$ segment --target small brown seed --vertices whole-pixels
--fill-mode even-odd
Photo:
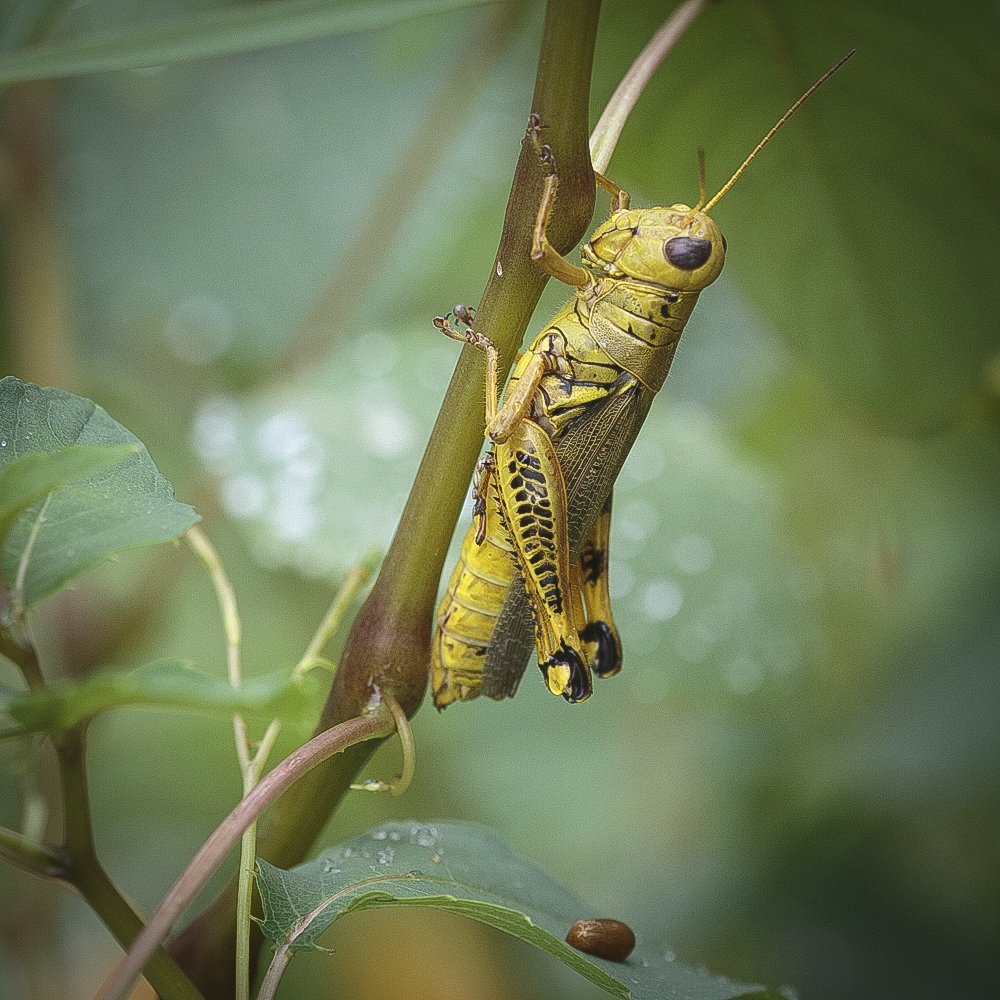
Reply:
[[[572,925],[565,940],[573,947],[586,953],[612,961],[621,962],[626,960],[634,948],[636,941],[634,933],[628,925],[619,920],[607,918],[581,919]]]

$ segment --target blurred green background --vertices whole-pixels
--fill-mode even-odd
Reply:
[[[355,794],[331,823],[322,846],[388,817],[459,817],[489,824],[592,904],[688,962],[750,982],[790,985],[802,999],[1000,996],[998,515],[1000,354],[996,333],[1000,146],[1000,16],[994,3],[969,2],[945,16],[935,3],[711,3],[641,99],[609,170],[640,206],[697,198],[696,148],[704,147],[713,191],[805,86],[852,46],[859,54],[794,120],[713,213],[730,242],[726,273],[703,298],[617,488],[611,578],[627,666],[580,708],[549,697],[531,667],[515,700],[417,714],[418,777],[403,800]],[[3,94],[3,372],[87,394],[139,436],[183,500],[197,505],[238,589],[249,674],[296,662],[346,568],[389,541],[458,350],[429,324],[455,301],[476,302],[490,270],[534,81],[543,6],[525,2],[430,14],[383,28],[190,62],[15,85]],[[110,873],[148,912],[240,792],[229,721],[131,710],[99,719],[91,729],[90,766],[99,851]],[[600,995],[547,958],[459,919],[408,911],[351,916],[325,938],[336,953],[293,962],[282,996],[571,998]],[[209,580],[183,546],[123,556],[43,607],[35,623],[50,675],[184,655],[223,676],[223,639]],[[96,918],[70,894],[4,868],[0,876],[0,996],[91,997],[118,953]],[[592,100],[594,117],[671,4],[606,2],[598,41]],[[135,30],[221,4],[93,0],[58,11],[49,42],[121,26]],[[4,746],[0,820],[17,827],[23,803],[52,792],[45,748]],[[566,294],[550,286],[538,310],[542,323]],[[371,773],[393,773],[397,748],[378,753]],[[307,718],[284,731],[285,750],[309,733]]]

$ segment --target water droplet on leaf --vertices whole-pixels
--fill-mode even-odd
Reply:
[[[410,842],[417,846],[429,848],[434,847],[437,842],[438,833],[435,827],[431,826],[416,826],[411,830],[410,837]]]

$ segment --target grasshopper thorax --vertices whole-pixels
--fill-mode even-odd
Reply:
[[[682,292],[699,292],[713,282],[722,270],[726,249],[725,240],[714,221],[706,214],[681,203],[664,208],[632,209],[618,210],[596,230],[581,252],[584,265],[600,274],[617,279],[631,280]]]

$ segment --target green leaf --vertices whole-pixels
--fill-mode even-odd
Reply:
[[[708,7],[644,92],[609,168],[612,176],[631,189],[634,204],[690,201],[697,196],[696,149],[706,149],[710,193],[717,191],[754,145],[799,94],[840,56],[855,47],[857,55],[799,111],[712,212],[729,241],[724,281],[733,281],[792,349],[850,404],[896,428],[941,428],[983,384],[987,363],[996,351],[996,313],[989,291],[995,287],[995,247],[1000,239],[1000,204],[996,197],[1000,151],[1000,63],[996,58],[1000,29],[994,4],[976,0],[942,19],[940,4],[927,0],[872,5],[862,0],[815,4],[776,0],[766,5],[736,0]],[[651,8],[619,23],[618,47],[596,71],[595,94],[606,92],[660,15]]]
[[[264,914],[262,932],[277,947],[287,945],[291,951],[314,947],[320,934],[346,912],[392,906],[428,906],[465,916],[503,931],[549,953],[612,995],[639,1000],[660,1000],[667,996],[692,1000],[730,1000],[754,989],[692,968],[641,944],[624,963],[616,963],[586,955],[565,943],[565,936],[574,921],[596,914],[533,863],[515,853],[490,830],[476,825],[449,821],[408,821],[391,822],[327,850],[316,859],[286,872],[258,859],[257,878]]]
[[[175,502],[171,484],[159,473],[142,442],[91,401],[59,389],[41,388],[9,376],[0,379],[0,485],[4,486],[2,510],[16,517],[2,545],[2,574],[7,587],[13,587],[22,558],[27,560],[23,599],[25,609],[56,591],[81,573],[124,549],[176,539],[199,518],[190,506]],[[99,451],[106,454],[105,472],[87,476],[87,463],[96,463]],[[37,500],[27,509],[21,504],[34,490]]]
[[[0,85],[34,79],[51,78],[169,64],[255,50],[312,39],[382,27],[417,16],[442,13],[481,4],[486,0],[399,0],[393,3],[376,2],[332,3],[328,0],[286,0],[279,2],[241,4],[153,24],[91,33],[68,41],[16,53],[0,61]]]
[[[0,710],[16,721],[21,728],[2,734],[8,736],[31,732],[65,730],[104,711],[129,706],[154,706],[222,714],[238,712],[248,715],[287,716],[305,707],[314,684],[313,672],[302,675],[282,671],[244,681],[239,688],[232,687],[226,679],[200,673],[184,660],[169,659],[150,663],[129,671],[111,671],[95,674],[80,682],[59,684],[34,692],[0,689]]]
[[[33,504],[55,490],[75,482],[91,478],[116,466],[138,450],[133,444],[112,447],[92,446],[72,446],[57,452],[26,454],[0,468],[0,546],[17,518]]]

